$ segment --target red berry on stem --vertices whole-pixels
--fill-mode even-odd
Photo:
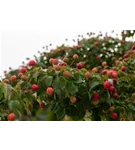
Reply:
[[[111,74],[113,78],[117,78],[118,76],[118,75],[117,71],[112,71],[112,74]]]
[[[77,64],[77,68],[80,69],[84,68],[83,67],[83,64],[81,62]]]
[[[73,56],[73,60],[74,58],[75,60],[79,58],[80,57],[76,54],[74,54]]]
[[[17,79],[16,75],[12,75],[14,76],[11,76],[10,80],[13,82]]]
[[[118,114],[116,113],[112,113],[111,118],[115,120],[118,118]]]
[[[36,61],[34,60],[30,60],[28,64],[30,65],[28,66],[35,66],[36,65]]]
[[[99,93],[97,91],[95,94],[94,92],[93,99],[93,100],[98,101],[100,98],[101,97]]]
[[[38,85],[34,84],[32,86],[32,90],[34,91],[38,91],[39,87]]]
[[[44,108],[45,107],[45,103],[44,102],[40,102],[39,104],[40,108]]]
[[[122,66],[121,70],[124,71],[126,71],[126,67],[124,66]]]
[[[118,98],[119,96],[119,94],[115,92],[113,95],[114,98]]]
[[[7,118],[9,122],[10,121],[14,121],[16,119],[16,115],[14,113],[10,113]]]
[[[52,87],[48,87],[46,91],[48,95],[53,95],[54,93],[54,89]]]
[[[21,74],[22,73],[26,73],[27,69],[24,67],[20,69]]]
[[[108,81],[105,81],[104,83],[104,87],[105,89],[109,89],[111,85],[112,84]]]
[[[115,91],[115,87],[114,86],[110,86],[109,89],[110,92],[114,92]]]
[[[53,59],[52,62],[53,65],[57,65],[59,61],[57,60],[59,59]]]

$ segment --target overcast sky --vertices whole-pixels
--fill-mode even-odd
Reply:
[[[34,53],[35,54],[37,55],[37,50],[43,51],[42,47],[52,43],[54,47],[61,44],[65,43],[65,39],[68,38],[70,41],[67,43],[72,44],[72,39],[77,39],[77,36],[81,34],[85,36],[87,32],[95,32],[100,31],[105,32],[109,32],[115,29],[119,30],[120,29],[119,25],[115,26],[116,25],[106,25],[86,24],[31,24],[6,24],[4,25],[0,25],[0,39],[1,37],[0,44],[0,49],[1,47],[0,54],[0,76],[2,75],[4,70],[8,70],[9,67],[16,68],[21,65],[22,61],[25,61],[27,56],[28,57],[33,58]]]

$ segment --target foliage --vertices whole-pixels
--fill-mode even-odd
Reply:
[[[55,120],[59,121],[64,120],[73,120],[77,121],[82,120],[104,121],[123,120],[135,120],[134,113],[135,115],[135,49],[134,42],[130,41],[126,41],[126,37],[130,37],[135,34],[128,32],[124,34],[124,38],[115,38],[106,36],[101,36],[91,37],[87,39],[83,39],[75,46],[65,46],[64,44],[49,52],[44,52],[40,57],[36,57],[36,65],[32,66],[21,66],[26,68],[26,73],[20,73],[20,69],[13,70],[5,74],[5,78],[0,83],[0,120],[7,120],[8,114],[13,113],[16,115],[16,120]],[[105,89],[105,81],[109,81],[113,87],[112,89]],[[53,87],[54,93],[49,95],[47,91],[48,87]],[[33,83],[39,86],[38,91],[33,91],[32,87]],[[82,63],[82,68],[78,68],[77,63]],[[15,74],[17,78],[13,81],[11,77]],[[41,108],[41,103],[44,103],[45,107]],[[114,118],[114,113],[117,113],[118,117]],[[122,68],[123,66],[127,68],[123,72]],[[74,54],[79,57],[75,59]],[[123,37],[123,31],[121,36]],[[51,63],[51,59],[53,58]]]

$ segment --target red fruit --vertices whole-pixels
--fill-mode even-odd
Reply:
[[[112,113],[115,109],[114,105],[113,107],[112,105],[109,109]]]
[[[112,84],[108,81],[105,81],[104,83],[104,87],[105,89],[109,89],[111,85]]]
[[[107,74],[110,78],[112,75],[112,70],[108,70],[107,73]]]
[[[14,76],[11,76],[10,80],[13,82],[17,79],[16,75],[12,75]]]
[[[99,42],[97,41],[94,43],[95,47],[98,47],[99,46]]]
[[[92,74],[91,76],[90,72],[87,71],[85,74],[85,78],[88,79],[92,77]]]
[[[14,121],[16,119],[16,115],[14,113],[10,113],[7,118],[9,122],[10,121]]]
[[[57,65],[59,61],[57,60],[59,59],[53,59],[52,62],[53,65]]]
[[[65,56],[63,59],[64,62],[67,62],[68,60],[67,56],[66,58]]]
[[[113,95],[114,98],[118,98],[119,96],[119,94],[115,92]]]
[[[40,108],[44,108],[45,107],[45,103],[44,102],[40,102],[39,104]]]
[[[4,79],[3,82],[5,83],[9,83],[9,80],[8,79]]]
[[[84,68],[83,67],[83,64],[81,62],[77,64],[77,68],[80,69]]]
[[[83,47],[81,45],[77,45],[76,48],[79,49]]]
[[[112,71],[111,75],[113,78],[117,78],[118,76],[118,75],[117,71]]]
[[[109,89],[110,92],[114,92],[115,91],[115,87],[114,86],[110,86]]]
[[[18,77],[21,77],[23,74],[24,73],[18,73]]]
[[[72,75],[70,71],[64,71],[63,74],[63,76],[67,77],[71,77],[71,75]]]
[[[101,97],[99,93],[97,91],[95,94],[94,92],[93,99],[93,100],[98,101],[100,98]]]
[[[133,45],[132,48],[132,50],[135,50],[135,45]]]
[[[59,65],[55,65],[54,67],[56,71],[60,71],[61,67]]]
[[[126,71],[126,67],[124,66],[122,66],[121,70],[124,71]]]
[[[111,118],[115,120],[118,118],[118,114],[116,113],[112,113]]]
[[[67,63],[66,62],[63,62],[59,65],[63,67],[67,66]]]
[[[28,94],[30,92],[28,90],[24,90],[24,94]]]
[[[124,54],[123,58],[128,58],[129,56],[129,54]]]
[[[50,57],[49,61],[52,65],[54,59],[52,57],[51,59]]]
[[[24,67],[20,69],[21,74],[22,73],[26,73],[27,69]]]
[[[48,87],[46,91],[48,95],[53,95],[54,93],[54,89],[52,87]]]
[[[107,74],[107,70],[105,68],[102,72],[102,74]]]
[[[35,66],[36,65],[36,61],[34,60],[30,60],[28,64],[30,65],[28,66]]]
[[[96,59],[99,60],[101,58],[98,54],[98,56],[96,56]]]
[[[77,100],[77,98],[73,96],[70,97],[70,102],[73,103],[75,103]]]
[[[27,77],[24,75],[22,77],[21,75],[21,79],[24,81],[27,81]]]
[[[75,60],[79,58],[80,57],[76,54],[74,54],[73,56],[73,60],[74,58]]]
[[[113,79],[113,84],[117,84],[117,80],[115,79]]]
[[[34,91],[38,91],[39,87],[38,85],[34,84],[32,86],[32,90]]]
[[[95,66],[92,70],[92,72],[97,73],[98,72],[98,68],[96,67]]]
[[[102,66],[106,66],[107,64],[107,62],[102,62]]]

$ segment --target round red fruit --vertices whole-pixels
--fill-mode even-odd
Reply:
[[[27,76],[23,75],[22,77],[21,75],[21,78],[23,81],[27,81]]]
[[[105,68],[102,72],[102,74],[107,74],[107,70]]]
[[[55,65],[54,67],[56,71],[60,71],[61,69],[62,68],[58,65]]]
[[[104,83],[104,87],[105,89],[109,89],[111,85],[112,84],[108,81],[105,81]]]
[[[135,45],[133,45],[132,48],[132,50],[135,50]]]
[[[117,85],[115,84],[117,84],[117,79],[113,79],[113,84]]]
[[[30,92],[28,90],[24,90],[24,94],[28,94]]]
[[[71,77],[71,75],[72,75],[70,71],[64,71],[63,74],[63,76],[67,77]]]
[[[59,59],[53,59],[52,63],[53,65],[57,65],[59,61],[57,60]]]
[[[53,95],[54,93],[54,89],[52,87],[48,87],[46,91],[48,95]]]
[[[52,65],[54,58],[50,58],[49,61],[50,65],[51,63]]]
[[[40,102],[39,104],[40,108],[44,108],[45,107],[45,103],[44,102]]]
[[[14,121],[16,119],[16,115],[14,113],[10,113],[7,118],[9,122],[10,121]]]
[[[112,113],[111,118],[115,120],[118,118],[118,114],[116,113]]]
[[[27,69],[24,67],[20,69],[21,74],[22,73],[26,73]]]
[[[82,63],[78,63],[77,66],[78,69],[82,69],[83,68],[83,64]]]
[[[114,108],[116,107],[112,106],[109,108],[110,112],[112,112],[116,109]]]
[[[38,91],[39,87],[37,84],[33,84],[32,87],[33,92],[34,91]]]
[[[10,78],[12,82],[16,81],[17,78],[16,75],[12,75],[14,76],[10,76],[12,77]]]
[[[107,66],[107,62],[103,61],[105,62],[102,62],[102,66],[105,67],[103,66]]]
[[[20,78],[23,74],[24,73],[18,73],[18,77]]]
[[[97,58],[95,59],[100,60],[101,57],[99,55],[95,57]]]
[[[119,94],[115,92],[113,95],[114,98],[118,98],[119,96]]]
[[[66,58],[65,56],[63,59],[64,62],[67,62],[68,60],[67,56]]]
[[[77,60],[79,57],[77,54],[74,54],[73,57],[73,59]]]
[[[96,101],[100,100],[100,96],[101,97],[99,93],[97,91],[95,94],[94,92],[93,99],[94,100]]]
[[[8,79],[4,79],[3,82],[8,84],[9,82],[9,80]]]
[[[35,66],[36,65],[36,61],[34,60],[30,60],[28,64],[30,65],[28,66]]]
[[[124,66],[122,66],[121,70],[124,71],[126,71],[126,67]]]
[[[91,73],[87,71],[85,74],[85,78],[88,79],[92,77]]]
[[[118,76],[118,75],[117,71],[112,71],[112,75],[111,73],[112,77],[113,78],[117,78]]]
[[[114,92],[115,91],[115,87],[114,86],[110,86],[109,89],[110,92]]]

